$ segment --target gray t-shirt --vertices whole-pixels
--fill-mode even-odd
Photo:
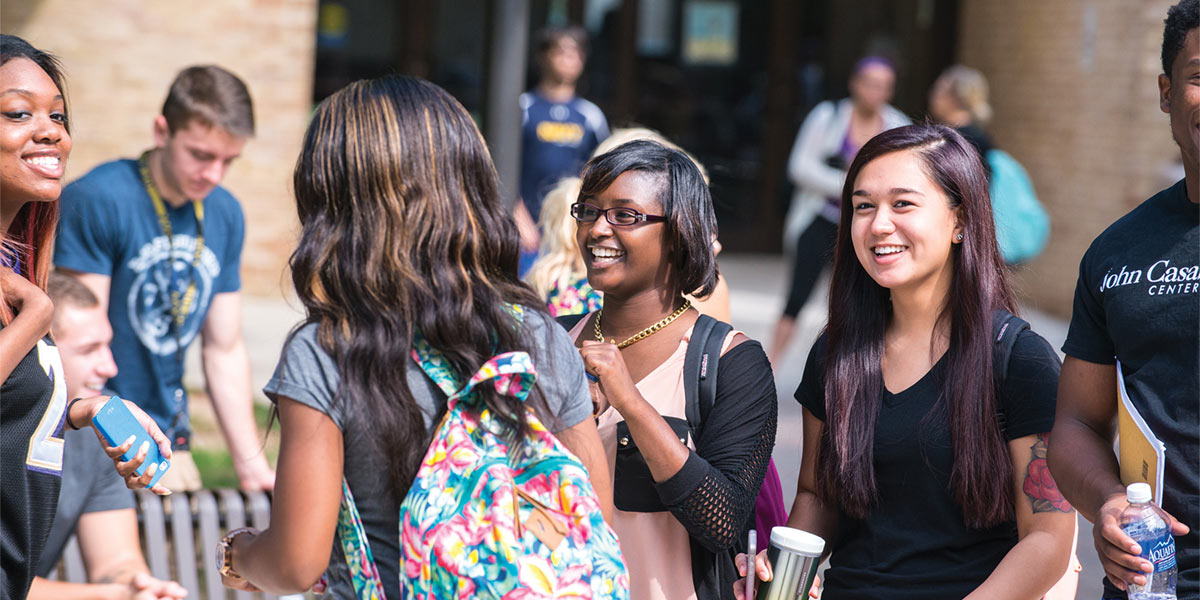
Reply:
[[[275,373],[264,389],[265,394],[274,402],[282,395],[327,414],[344,433],[344,475],[353,495],[388,597],[399,598],[399,507],[388,488],[385,458],[371,453],[370,445],[361,442],[365,427],[334,402],[340,378],[336,363],[321,347],[317,339],[317,325],[309,323],[297,330],[285,347]],[[545,425],[554,432],[568,429],[592,416],[592,407],[581,358],[564,330],[548,317],[530,310],[525,312],[524,323],[533,349],[532,356],[538,375],[537,384],[543,393],[549,413],[557,417],[557,424],[551,418]],[[414,361],[406,370],[408,384],[424,416],[426,429],[432,430],[445,405],[446,396]],[[330,597],[350,599],[354,596],[339,542],[335,541],[330,563]]]
[[[38,576],[47,577],[57,565],[69,538],[76,530],[80,517],[86,513],[135,508],[135,498],[115,469],[112,460],[108,457],[95,434],[90,428],[65,431],[64,462],[62,484],[53,523],[36,570]]]

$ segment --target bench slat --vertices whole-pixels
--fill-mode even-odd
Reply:
[[[247,514],[243,497],[239,491],[231,489],[222,489],[217,491],[222,508],[222,513],[225,517],[226,530],[223,535],[234,529],[245,527]],[[233,593],[237,600],[253,600],[253,593],[237,590]]]
[[[177,577],[177,581],[188,590],[189,597],[199,598],[199,588],[197,578],[197,564],[196,547],[193,534],[193,524],[190,503],[188,494],[180,493],[163,498],[162,501],[169,504],[171,508],[171,527]]]
[[[154,493],[144,490],[138,490],[137,494],[142,520],[141,524],[146,558],[152,574],[155,578],[162,580],[171,580],[171,575],[168,559],[167,542],[167,537],[162,503]]]
[[[265,530],[269,527],[270,521],[270,501],[265,492],[257,491],[246,494],[248,501],[252,525],[260,531]],[[265,600],[278,600],[278,596],[263,592],[261,597]]]
[[[215,556],[216,548],[222,536],[220,525],[220,514],[216,500],[211,491],[204,490],[193,493],[197,506],[197,521],[200,534],[201,545],[199,553],[199,564],[204,570],[205,588],[207,592],[206,598],[219,599],[225,597],[225,589],[221,582],[221,578],[215,563]]]

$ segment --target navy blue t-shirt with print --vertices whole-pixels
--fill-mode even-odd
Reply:
[[[1112,365],[1118,360],[1131,401],[1166,448],[1162,508],[1191,528],[1190,534],[1176,539],[1179,598],[1200,598],[1200,386],[1200,206],[1189,201],[1183,180],[1155,195],[1107,228],[1092,244],[1081,261],[1070,328],[1062,349],[1066,354],[1091,363]],[[1125,598],[1123,593],[1105,580],[1105,598]]]
[[[60,221],[54,259],[56,266],[82,272],[100,274],[111,277],[108,312],[114,333],[112,350],[120,372],[106,386],[116,394],[136,403],[152,416],[177,448],[187,448],[190,435],[186,393],[182,384],[184,352],[200,331],[214,295],[240,289],[239,265],[244,235],[244,220],[240,205],[228,192],[218,186],[204,199],[203,248],[198,262],[194,259],[197,242],[197,218],[191,202],[177,209],[166,205],[174,240],[166,238],[151,200],[142,184],[136,160],[119,160],[100,165],[62,190]],[[171,289],[183,296],[192,281],[196,286],[195,299],[188,309],[182,328],[176,329],[172,316]]]
[[[548,101],[534,90],[521,95],[520,100],[523,115],[522,158],[520,189],[522,198],[532,218],[537,221],[545,194],[563,177],[578,175],[594,150],[609,134],[608,124],[602,112],[595,104],[578,97],[562,103]]]

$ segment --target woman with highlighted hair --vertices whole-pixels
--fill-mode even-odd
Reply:
[[[317,106],[292,178],[302,235],[290,262],[293,282],[308,315],[287,341],[275,373],[264,390],[274,404],[282,430],[270,529],[233,531],[221,542],[221,570],[226,586],[285,595],[309,590],[330,569],[320,586],[339,597],[366,597],[379,586],[389,599],[406,597],[413,581],[428,580],[422,564],[412,558],[413,539],[401,539],[401,508],[420,471],[448,405],[448,396],[414,354],[439,355],[441,368],[465,379],[501,353],[528,353],[538,373],[527,400],[501,392],[499,385],[473,388],[485,406],[471,405],[477,419],[485,410],[510,437],[534,435],[529,409],[586,468],[594,487],[595,516],[611,514],[611,491],[581,361],[564,332],[544,311],[542,302],[517,277],[519,242],[516,226],[501,199],[498,178],[485,143],[467,111],[443,89],[419,78],[392,76],[349,84]],[[459,549],[482,541],[456,538]]]

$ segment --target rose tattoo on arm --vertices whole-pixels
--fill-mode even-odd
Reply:
[[[1073,508],[1060,492],[1049,470],[1046,459],[1047,453],[1047,433],[1037,434],[1037,438],[1031,449],[1031,457],[1022,488],[1030,500],[1033,513],[1050,512],[1054,511],[1066,513],[1072,512]]]

